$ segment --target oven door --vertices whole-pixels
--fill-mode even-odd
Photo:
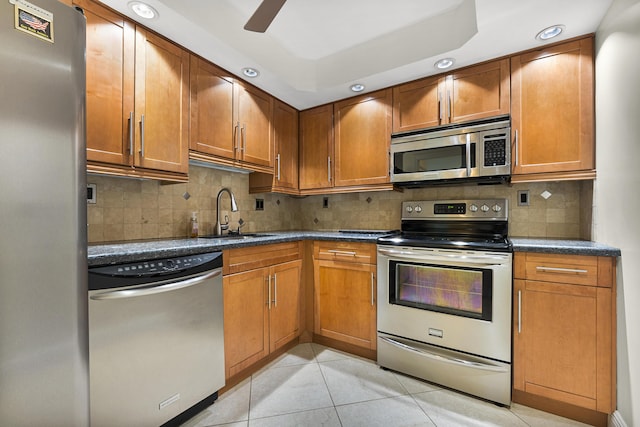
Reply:
[[[479,356],[509,363],[511,359],[511,343],[512,253],[420,248],[378,245],[378,331],[384,333]]]

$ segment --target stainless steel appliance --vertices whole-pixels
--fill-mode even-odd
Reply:
[[[87,426],[89,421],[88,387],[86,202],[85,121],[85,20],[81,13],[56,0],[0,1],[0,179],[0,426]]]
[[[473,123],[449,125],[426,130],[393,134],[391,140],[390,159],[391,181],[396,185],[406,187],[419,187],[427,184],[475,181],[481,183],[500,183],[509,179],[511,158],[510,147],[510,122],[508,116],[501,116],[496,118]]]
[[[402,231],[378,238],[378,365],[399,371],[505,405],[510,405],[511,389],[511,337],[512,249],[507,237],[508,204],[506,199],[402,202]]]
[[[201,254],[89,268],[89,317],[91,425],[95,427],[130,426],[158,426],[164,423],[184,421],[215,401],[218,390],[225,385],[224,359],[222,277],[222,252]]]

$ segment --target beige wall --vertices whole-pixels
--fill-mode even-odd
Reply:
[[[590,218],[581,218],[581,213],[591,210],[591,183],[568,182],[486,186],[475,185],[438,187],[400,191],[371,192],[298,198],[279,194],[248,194],[248,175],[192,166],[190,170],[190,182],[185,184],[162,184],[156,181],[127,179],[90,175],[87,182],[97,184],[97,203],[88,205],[88,233],[90,243],[128,240],[183,237],[187,236],[190,215],[192,211],[198,212],[201,234],[210,234],[215,221],[216,196],[220,188],[229,187],[235,194],[239,207],[239,212],[231,212],[228,196],[224,194],[221,200],[222,217],[229,215],[232,228],[236,228],[240,219],[247,223],[243,228],[244,232],[287,230],[398,229],[400,225],[400,203],[405,200],[452,199],[488,197],[508,198],[510,203],[510,236],[538,237],[589,238]],[[531,202],[529,207],[517,207],[517,190],[529,190]],[[255,198],[264,199],[264,211],[255,211]],[[547,201],[539,195],[546,190],[553,195]],[[323,208],[323,197],[329,197],[329,208]],[[189,192],[188,200],[183,196]]]

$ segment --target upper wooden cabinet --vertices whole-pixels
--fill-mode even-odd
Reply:
[[[333,187],[333,170],[332,165],[333,151],[333,105],[329,104],[300,112],[299,119],[300,126],[299,149],[299,188],[302,193],[306,190],[327,189]]]
[[[275,158],[273,174],[266,174],[257,172],[249,175],[249,193],[266,192],[277,192],[287,194],[298,194],[298,111],[281,101],[275,100],[272,118],[273,138]]]
[[[74,0],[74,4],[84,9],[87,22],[87,146],[88,170],[130,176],[141,176],[173,180],[186,180],[188,169],[188,95],[189,53],[176,45],[137,26],[105,8],[87,0]]]
[[[563,179],[587,179],[595,177],[594,142],[594,105],[593,38],[590,37],[515,56],[511,59],[512,77],[511,99],[513,148],[512,157],[512,181],[516,182],[536,180]]]
[[[389,148],[392,122],[391,113],[392,90],[388,89],[349,99],[334,104],[335,170],[335,187],[357,186],[373,184],[385,184],[390,182],[389,166]]]
[[[216,66],[192,54],[191,59],[192,67],[190,81],[191,107],[191,116],[190,157],[209,162],[242,167],[258,171],[273,172],[273,139],[272,130],[273,98],[264,92],[238,81]]]
[[[394,87],[393,92],[393,132],[402,132],[452,123],[456,123],[509,114],[510,108],[510,86],[509,59],[504,59],[458,70],[446,75],[430,77]]]
[[[234,138],[234,113],[233,100],[234,86],[232,78],[222,70],[210,63],[194,55],[191,55],[190,78],[190,106],[191,112],[190,135],[190,149],[229,159],[235,159]]]
[[[304,194],[353,191],[364,191],[368,189],[392,188],[389,182],[389,161],[388,157],[391,129],[391,111],[392,89],[388,89],[300,112],[300,173],[299,180],[300,192]]]

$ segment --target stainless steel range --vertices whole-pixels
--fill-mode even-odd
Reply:
[[[378,238],[378,365],[405,373],[505,405],[511,402],[511,312],[512,290],[512,248],[508,238],[508,204],[506,199],[447,201],[411,201],[402,203],[401,232]]]

